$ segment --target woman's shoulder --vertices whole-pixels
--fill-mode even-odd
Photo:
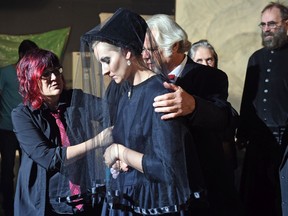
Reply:
[[[155,94],[156,94],[163,93],[161,94],[166,93],[171,92],[171,91],[165,88],[163,84],[165,82],[167,82],[167,79],[161,75],[156,75],[154,76],[149,79],[150,81],[148,82],[147,87],[155,92]]]
[[[20,104],[12,110],[11,115],[12,121],[14,126],[16,124],[21,124],[28,119],[30,119],[33,112],[32,108],[27,105],[25,105],[22,103]]]
[[[22,111],[27,109],[27,105],[25,105],[22,103],[19,104],[19,105],[15,107],[12,111],[12,113],[15,112],[13,113],[17,112],[15,113],[19,112],[23,112]]]
[[[19,105],[12,110],[11,114],[12,116],[15,115],[27,115],[29,113],[30,116],[30,113],[38,113],[41,111],[38,109],[33,109],[30,105],[26,105],[22,103],[19,104]]]

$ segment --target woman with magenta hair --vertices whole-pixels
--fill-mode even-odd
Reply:
[[[89,202],[84,195],[99,185],[105,183],[105,167],[103,163],[103,147],[112,143],[110,128],[105,129],[109,121],[109,116],[105,114],[105,103],[97,97],[79,90],[66,90],[62,67],[58,58],[53,52],[41,49],[35,49],[24,56],[17,65],[17,73],[20,83],[19,90],[23,98],[23,103],[12,111],[12,118],[14,129],[22,151],[22,159],[19,171],[14,205],[15,216],[74,215],[97,215],[97,209],[92,211],[92,207],[87,204]],[[99,124],[96,131],[93,126],[92,121]],[[87,107],[94,107],[94,112],[88,112]]]

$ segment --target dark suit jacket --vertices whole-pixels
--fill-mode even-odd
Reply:
[[[189,128],[195,141],[208,193],[208,200],[211,208],[209,215],[235,215],[237,206],[234,205],[238,202],[238,197],[233,183],[229,177],[227,168],[225,164],[223,148],[222,147],[222,137],[223,131],[229,123],[231,106],[227,101],[228,93],[228,76],[221,70],[199,64],[194,62],[188,57],[187,62],[181,76],[177,79],[176,84],[182,87],[187,92],[195,97],[196,103],[196,108],[194,112],[188,116],[189,118]],[[187,158],[189,164],[189,155]]]

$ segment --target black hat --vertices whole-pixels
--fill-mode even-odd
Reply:
[[[106,42],[122,48],[126,48],[130,50],[136,54],[141,54],[145,37],[146,31],[148,27],[146,22],[140,15],[123,8],[119,8],[114,14],[114,15],[102,24],[101,24],[84,34],[81,38],[83,40],[87,43],[91,45],[95,41]]]

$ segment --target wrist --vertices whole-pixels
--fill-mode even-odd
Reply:
[[[124,153],[125,147],[123,145],[117,144],[118,158],[119,160],[125,162],[124,157]]]

